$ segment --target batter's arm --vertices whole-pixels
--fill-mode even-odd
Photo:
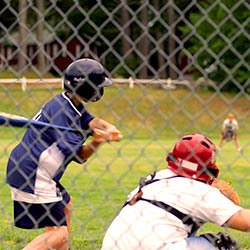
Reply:
[[[78,154],[80,158],[84,161],[85,161],[92,156],[95,151],[99,148],[101,144],[105,142],[118,141],[122,138],[121,132],[114,126],[111,124],[99,118],[95,118],[89,123],[89,127],[93,130],[91,141],[87,144],[82,146]]]
[[[91,140],[91,142],[87,144],[82,146],[78,154],[78,155],[82,160],[84,162],[88,160],[93,154],[95,152],[96,152],[99,147],[101,143],[102,142],[98,142],[94,140]]]

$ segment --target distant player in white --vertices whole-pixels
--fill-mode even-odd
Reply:
[[[23,250],[42,250],[57,249],[64,250],[68,249],[69,244],[70,221],[72,206],[72,202],[71,197],[64,187],[59,183],[68,165],[71,161],[75,161],[79,163],[83,163],[94,153],[103,142],[110,141],[119,141],[121,135],[119,130],[109,123],[101,119],[90,114],[85,107],[83,102],[94,102],[99,100],[102,96],[104,91],[104,87],[111,85],[111,81],[107,76],[102,65],[97,61],[90,59],[79,59],[70,64],[67,68],[64,77],[64,92],[56,96],[42,107],[41,111],[36,115],[34,119],[44,122],[66,127],[74,128],[80,132],[70,131],[62,131],[57,129],[45,128],[28,128],[21,141],[12,151],[7,166],[7,182],[10,186],[14,207],[14,225],[23,229],[45,228],[45,232],[38,236],[27,245]],[[91,139],[88,144],[84,144],[90,135]]]
[[[238,122],[237,121],[232,113],[229,113],[227,118],[223,121],[221,133],[220,143],[219,141],[218,149],[220,150],[222,146],[224,140],[229,141],[234,140],[238,151],[241,151],[241,147],[237,136],[237,132],[239,128]]]
[[[237,244],[229,235],[221,234],[205,234],[197,237],[197,231],[204,223],[209,222],[243,231],[250,231],[250,225],[249,221],[250,215],[250,211],[236,205],[219,191],[218,189],[211,186],[212,182],[219,175],[219,170],[215,163],[215,157],[216,151],[215,146],[209,139],[202,135],[198,134],[191,134],[183,137],[177,142],[172,152],[168,154],[167,158],[168,164],[168,169],[162,170],[141,180],[139,186],[130,193],[129,198],[119,213],[108,228],[103,240],[102,250],[199,250],[238,249]],[[222,247],[218,246],[215,239],[219,239]]]

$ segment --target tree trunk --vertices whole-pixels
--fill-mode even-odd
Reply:
[[[148,37],[148,24],[147,7],[148,1],[144,1],[142,0],[141,2],[143,6],[141,14],[142,31],[142,33],[139,45],[139,50],[141,53],[141,64],[140,66],[141,68],[139,72],[139,77],[140,79],[144,79],[148,78],[147,70],[148,60],[148,42],[149,44]]]
[[[130,34],[130,29],[128,25],[129,21],[129,15],[127,10],[125,6],[127,6],[126,0],[123,0],[122,3],[123,3],[121,17],[121,25],[123,30],[122,41],[122,55],[124,55],[128,56],[127,54],[128,52],[131,48],[129,41],[130,39],[131,41]]]
[[[162,32],[157,29],[156,32],[156,40],[158,44],[159,50],[157,54],[158,72],[158,77],[162,79],[166,79],[167,76],[166,71],[166,63],[164,58],[163,55],[165,53],[164,50],[164,46],[163,42],[159,42],[161,37],[162,37]],[[156,10],[159,11],[159,0],[154,0],[153,3]]]
[[[37,7],[38,11],[37,16],[37,35],[38,45],[37,43],[38,51],[38,59],[37,57],[38,63],[38,69],[40,73],[40,77],[42,78],[44,73],[45,73],[45,58],[44,53],[45,55],[44,44],[44,25],[43,6],[43,0],[37,0]]]
[[[174,5],[174,1],[173,0],[169,0],[169,6],[167,12],[168,23],[169,29],[169,35],[168,46],[169,64],[169,76],[171,79],[175,79],[177,78],[177,74],[175,69],[177,68],[176,65],[176,55],[174,52],[174,51],[176,48],[175,34],[174,17],[175,17],[173,5]]]
[[[19,0],[19,34],[18,41],[19,39],[18,52],[18,73],[19,77],[22,77],[25,73],[27,69],[26,67],[27,47],[27,25],[26,21],[27,17],[27,11],[26,0]]]

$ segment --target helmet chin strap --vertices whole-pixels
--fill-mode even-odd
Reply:
[[[170,161],[174,162],[175,161],[175,157],[172,153],[168,153],[167,158],[168,161]]]

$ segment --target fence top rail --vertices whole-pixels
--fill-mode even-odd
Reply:
[[[129,78],[112,78],[112,82],[116,84],[128,84],[129,87],[132,88],[137,84],[154,85],[158,84],[163,85],[165,89],[166,88],[172,89],[176,87],[176,85],[181,85],[190,86],[190,82],[187,80],[169,79],[171,78],[165,79],[134,79],[131,77]],[[0,78],[0,84],[5,84],[9,83],[12,84],[21,84],[22,89],[25,91],[27,87],[28,84],[56,84],[60,83],[62,86],[63,82],[63,78],[46,78],[40,79],[21,77],[23,78]]]

